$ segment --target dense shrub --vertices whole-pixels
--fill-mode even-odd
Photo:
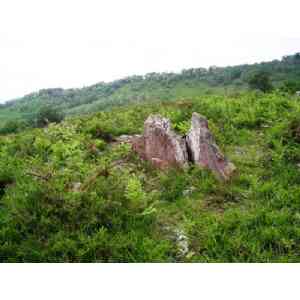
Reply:
[[[285,92],[287,92],[293,94],[297,92],[298,91],[300,91],[300,79],[299,81],[295,80],[288,80],[286,81],[282,84],[281,89],[282,90]]]
[[[37,128],[38,127],[43,127],[47,125],[52,122],[57,123],[61,122],[63,120],[64,116],[65,115],[56,108],[52,106],[43,106],[38,112],[36,116],[36,120],[35,120]]]
[[[262,71],[260,72],[255,73],[248,79],[248,83],[251,88],[260,90],[263,92],[270,92],[273,88],[273,86],[272,86],[269,74],[266,72]]]
[[[16,133],[21,131],[25,129],[28,126],[25,121],[10,120],[5,123],[4,124],[0,129],[0,135]]]

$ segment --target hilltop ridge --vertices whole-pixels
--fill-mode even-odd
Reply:
[[[44,89],[15,100],[9,101],[4,104],[0,105],[0,127],[6,120],[27,120],[33,117],[42,106],[48,105],[57,109],[67,115],[78,115],[108,109],[115,106],[119,106],[131,103],[138,103],[147,101],[164,100],[171,100],[192,97],[207,94],[221,94],[239,91],[247,90],[248,86],[248,81],[253,73],[262,71],[268,73],[271,79],[272,84],[277,88],[283,87],[287,82],[291,82],[300,89],[300,53],[283,57],[281,60],[276,60],[248,65],[244,65],[224,67],[196,68],[188,69],[178,73],[149,73],[143,76],[135,75],[111,82],[106,83],[102,82],[86,87],[74,89],[64,89],[60,88]]]

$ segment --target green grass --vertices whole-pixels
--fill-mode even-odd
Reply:
[[[0,137],[0,260],[4,262],[230,262],[299,262],[300,230],[300,167],[300,147],[298,134],[300,105],[296,98],[275,93],[271,94],[243,93],[231,96],[217,95],[196,96],[192,94],[184,100],[156,102],[145,104],[135,104],[85,116],[70,118],[58,125],[52,124],[47,128],[30,130],[14,135]],[[150,113],[158,113],[171,119],[174,129],[184,133],[188,128],[191,114],[195,111],[205,115],[221,149],[237,167],[238,172],[230,182],[224,183],[218,182],[209,171],[192,166],[186,170],[171,170],[164,172],[154,169],[146,162],[140,160],[127,145],[110,144],[107,139],[124,134],[133,134],[142,132],[144,121]],[[181,256],[173,233],[177,229],[183,230],[189,240],[189,253],[185,256]],[[74,188],[80,182],[80,187]]]

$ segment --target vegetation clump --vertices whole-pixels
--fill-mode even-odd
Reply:
[[[36,126],[39,127],[44,127],[48,125],[50,123],[57,123],[61,122],[64,118],[64,115],[56,108],[49,106],[43,106],[38,112],[36,116]]]
[[[251,76],[248,82],[251,88],[257,89],[263,92],[270,92],[273,88],[273,86],[272,86],[269,74],[265,72],[257,72]]]

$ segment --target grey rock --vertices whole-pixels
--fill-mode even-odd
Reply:
[[[75,192],[79,192],[81,188],[82,184],[81,182],[76,182],[74,183],[73,183],[72,187],[72,191]]]
[[[175,238],[178,250],[178,256],[181,257],[185,257],[189,252],[189,242],[188,238],[184,232],[183,230],[176,228],[174,231]]]
[[[182,194],[184,195],[182,196],[188,196],[192,194],[196,189],[196,188],[192,186],[188,188],[189,189],[184,190]]]
[[[209,129],[207,119],[203,116],[195,112],[192,114],[191,127],[186,138],[187,148],[190,155],[191,161],[200,166],[212,170],[217,177],[222,180],[228,180],[235,170],[236,169],[234,165],[226,159],[219,149],[212,134]]]
[[[136,137],[132,140],[133,148],[139,155],[143,159],[150,161],[155,166],[161,169],[164,169],[170,167],[182,167],[187,165],[188,157],[185,139],[178,135],[172,130],[170,121],[169,120],[158,115],[150,115],[144,123],[144,133],[141,137]]]
[[[131,143],[133,139],[138,138],[141,136],[139,135],[122,135],[116,138],[116,143]]]

